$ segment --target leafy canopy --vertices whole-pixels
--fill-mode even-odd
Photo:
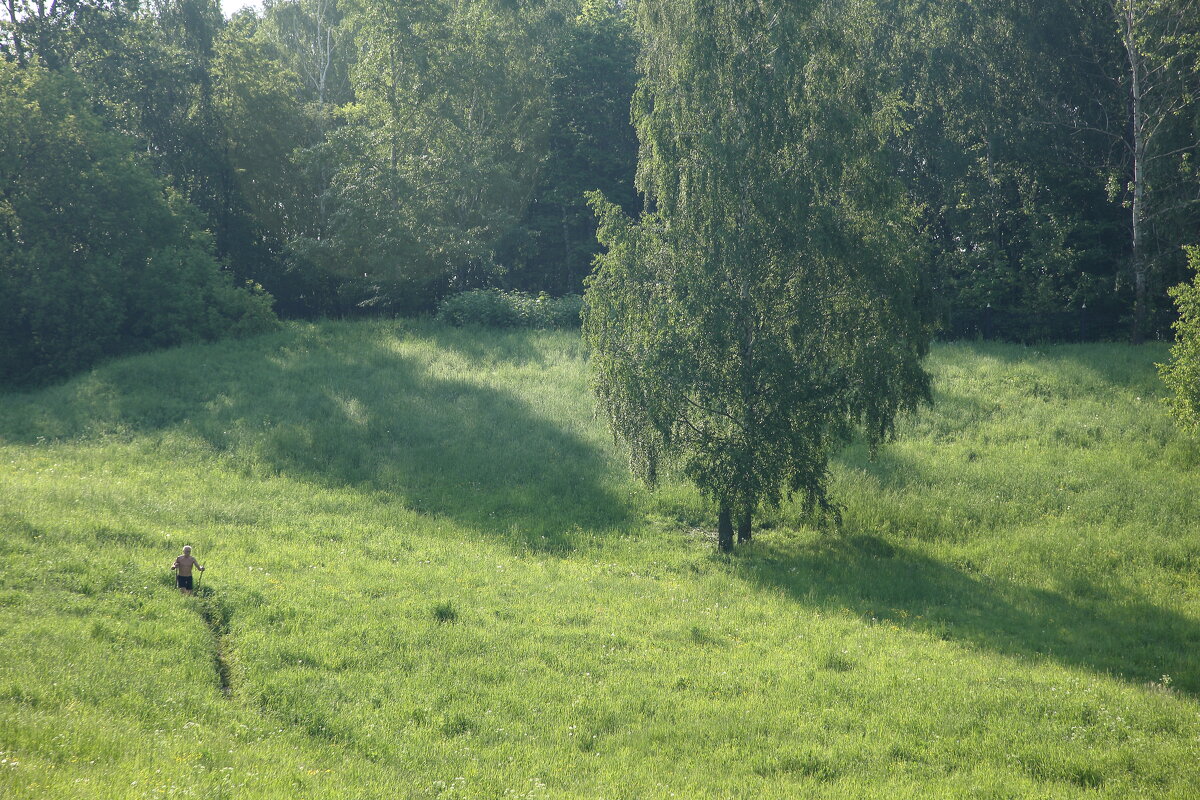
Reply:
[[[598,194],[591,197],[607,252],[598,258],[587,296],[583,331],[593,352],[594,388],[615,432],[630,445],[635,469],[652,482],[662,461],[674,462],[721,510],[722,529],[736,512],[748,534],[749,516],[760,503],[773,505],[792,492],[803,492],[810,502],[827,508],[826,469],[830,451],[861,427],[874,444],[890,434],[897,413],[928,397],[928,379],[920,364],[929,340],[912,213],[889,170],[883,141],[896,120],[888,98],[875,92],[858,47],[867,47],[879,22],[865,3],[838,7],[811,3],[670,1],[639,6],[642,77],[633,105],[640,146],[638,181],[648,208],[636,223]]]

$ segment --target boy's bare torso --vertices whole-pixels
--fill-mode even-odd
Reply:
[[[175,559],[174,566],[180,576],[188,577],[192,575],[193,566],[197,564],[197,560],[190,555],[180,555]]]

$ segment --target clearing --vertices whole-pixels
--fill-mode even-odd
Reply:
[[[1200,446],[1177,433],[1163,411],[1153,363],[1166,357],[1164,346],[940,344],[930,358],[938,405],[909,420],[874,462],[857,446],[835,459],[833,494],[845,507],[842,531],[817,531],[791,506],[765,516],[755,541],[728,558],[714,554],[711,511],[677,481],[652,494],[632,482],[587,393],[585,357],[576,333],[458,330],[420,321],[291,324],[272,336],[126,358],[39,392],[0,395],[0,795],[6,798],[793,797],[1194,798],[1200,773]],[[209,567],[196,599],[178,596],[167,568],[184,543]]]

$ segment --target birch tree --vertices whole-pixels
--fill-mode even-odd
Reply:
[[[1109,139],[1111,147],[1109,163],[1099,168],[1107,173],[1110,199],[1120,201],[1126,210],[1128,273],[1133,292],[1131,339],[1139,343],[1149,332],[1151,314],[1166,296],[1159,285],[1165,262],[1176,262],[1175,274],[1183,274],[1179,245],[1188,244],[1200,219],[1200,177],[1195,160],[1200,144],[1200,4],[1197,0],[1084,0],[1067,3],[1076,20],[1076,58],[1090,60],[1095,79],[1087,85],[1064,87],[1064,95],[1074,90],[1076,100],[1060,103],[1058,109],[1075,129]]]
[[[874,445],[890,435],[897,415],[928,397],[928,379],[920,364],[928,343],[919,254],[903,192],[888,170],[882,141],[897,111],[872,89],[873,77],[863,50],[882,21],[867,3],[667,0],[639,5],[642,74],[632,111],[640,142],[638,183],[648,210],[636,222],[599,196],[592,196],[605,247],[586,294],[584,333],[592,353],[593,387],[615,433],[629,444],[635,469],[652,483],[663,466],[677,466],[717,507],[719,549],[732,550],[736,523],[740,541],[750,539],[754,512],[799,492],[811,507],[832,508],[825,488],[829,454],[860,429]]]
[[[1133,340],[1138,343],[1146,334],[1148,277],[1153,265],[1146,241],[1156,223],[1166,223],[1171,215],[1196,208],[1200,200],[1200,177],[1191,158],[1200,146],[1195,125],[1188,125],[1188,116],[1196,114],[1200,82],[1200,3],[1195,0],[1112,0],[1110,8],[1116,22],[1126,60],[1124,80],[1128,99],[1126,147],[1131,241],[1131,267],[1135,294]]]

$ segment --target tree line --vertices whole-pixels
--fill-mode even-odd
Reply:
[[[268,0],[263,9],[223,18],[216,0],[4,0],[0,45],[6,133],[26,130],[25,145],[6,142],[0,197],[0,286],[6,295],[2,336],[32,343],[7,371],[68,369],[159,328],[129,321],[141,314],[173,319],[160,341],[176,341],[199,323],[171,310],[219,293],[209,278],[193,280],[188,300],[161,287],[181,282],[145,266],[165,244],[142,245],[119,278],[100,262],[113,260],[107,243],[166,228],[142,220],[140,206],[158,203],[181,230],[171,250],[211,260],[235,291],[272,302],[281,316],[424,312],[457,291],[491,287],[563,294],[580,290],[601,247],[585,193],[597,190],[626,215],[658,211],[668,182],[643,158],[643,182],[635,188],[640,133],[664,148],[689,141],[689,116],[663,117],[679,137],[633,126],[659,38],[634,0]],[[815,55],[770,65],[805,85],[828,84],[831,94],[789,146],[812,166],[846,155],[863,187],[878,183],[891,211],[863,208],[855,223],[880,235],[846,234],[843,247],[903,248],[904,269],[917,271],[929,324],[949,336],[992,334],[1020,340],[1166,336],[1175,313],[1167,289],[1188,275],[1183,250],[1200,232],[1200,103],[1200,6],[1196,0],[865,0],[802,2],[803,23],[780,41],[773,19],[742,10],[764,28],[748,40]],[[48,208],[82,220],[61,201],[95,184],[70,158],[52,156],[32,125],[66,129],[94,168],[120,173],[94,202],[111,213],[128,204],[129,214],[54,240]],[[123,321],[80,351],[70,341],[49,347],[62,314],[104,315],[74,304],[78,296],[121,311]],[[752,149],[729,167],[744,180],[788,183]],[[697,81],[729,65],[698,49]],[[120,149],[103,167],[90,153]],[[736,232],[752,215],[723,220]],[[831,221],[844,198],[828,197]],[[800,194],[804,181],[777,190]]]
[[[0,88],[7,106],[3,130],[28,130],[24,143],[7,142],[0,172],[0,286],[7,309],[0,335],[24,345],[0,366],[2,378],[63,374],[109,352],[136,349],[131,323],[114,324],[111,336],[86,348],[89,309],[72,306],[78,293],[112,306],[114,320],[136,314],[123,291],[139,281],[149,303],[156,295],[167,313],[184,299],[159,294],[164,280],[142,246],[118,280],[101,269],[108,241],[141,237],[149,228],[132,209],[147,203],[166,204],[231,286],[271,300],[278,315],[299,317],[429,311],[443,297],[464,290],[494,287],[560,295],[579,292],[599,246],[584,191],[599,189],[633,212],[640,204],[631,184],[637,147],[629,117],[637,46],[628,17],[616,4],[594,0],[553,0],[544,3],[425,0],[286,0],[224,19],[215,0],[7,0],[0,33]],[[79,211],[60,202],[93,180],[83,165],[101,141],[122,150],[125,161],[97,166],[114,185],[95,201],[111,218],[90,228],[91,241],[66,260],[30,237],[54,241]],[[70,128],[81,153],[78,165],[48,153],[32,126]],[[182,314],[170,325],[200,333]],[[158,336],[158,344],[188,339],[188,335]],[[70,108],[44,96],[71,95]],[[24,119],[28,108],[40,108],[37,123]],[[59,167],[38,173],[42,159]],[[66,331],[79,313],[78,331]]]

